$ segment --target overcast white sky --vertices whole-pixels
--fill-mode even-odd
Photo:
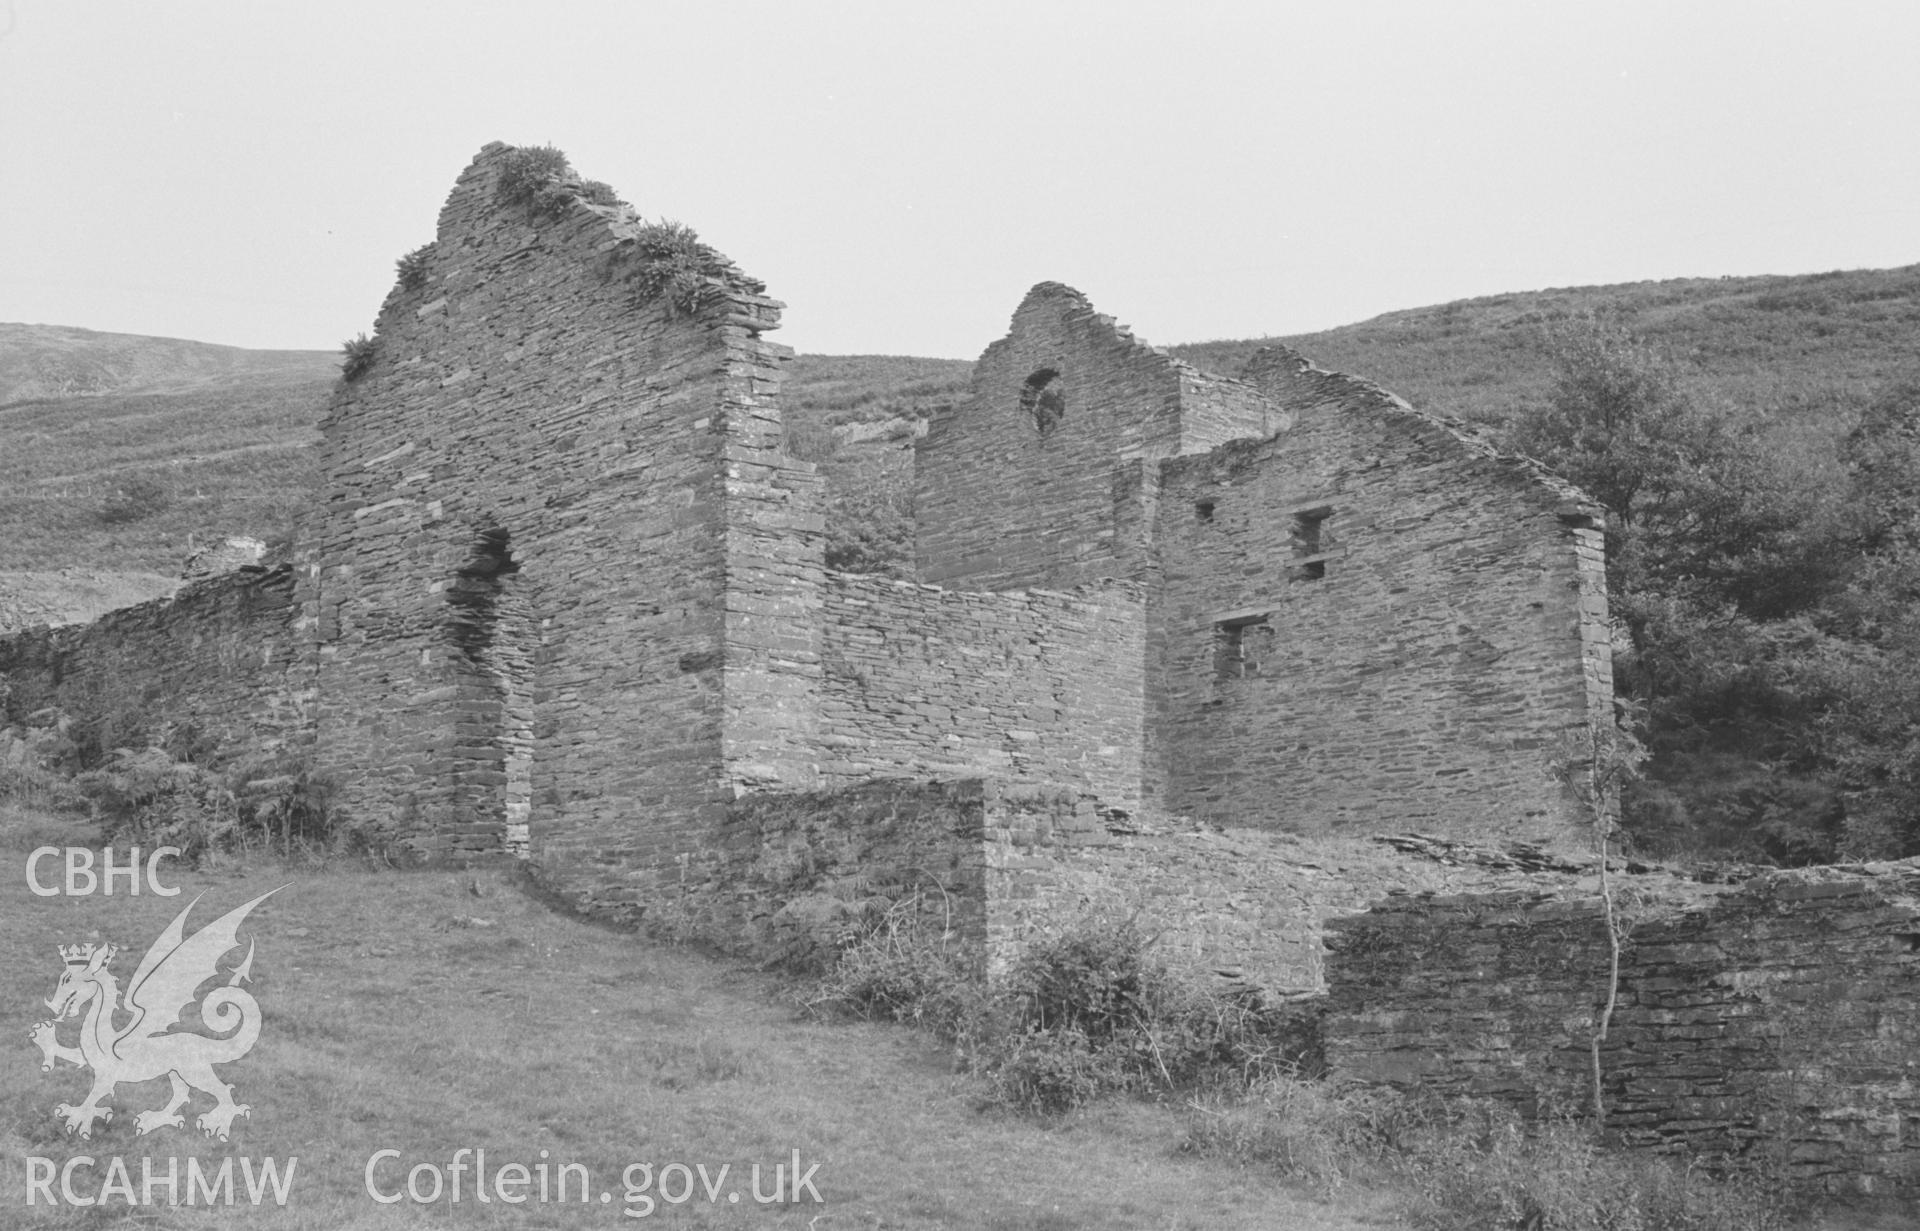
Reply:
[[[1072,283],[1155,343],[1304,332],[1402,308],[1509,290],[1674,277],[1881,267],[1920,262],[1920,2],[1572,3],[1239,3],[1017,2],[431,3],[0,0],[0,318],[263,347],[328,348],[369,327],[401,253],[427,241],[452,180],[484,142],[553,143],[647,214],[686,221],[789,304],[780,340],[809,352],[971,356],[1000,334],[1025,288],[1045,278]]]

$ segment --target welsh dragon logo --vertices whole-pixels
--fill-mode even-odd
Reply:
[[[163,1108],[138,1112],[134,1121],[138,1134],[185,1125],[181,1112],[195,1089],[213,1096],[215,1105],[195,1120],[204,1135],[227,1140],[234,1118],[251,1113],[248,1105],[234,1102],[231,1087],[216,1075],[213,1066],[241,1058],[254,1046],[261,1027],[261,1008],[252,994],[237,985],[251,979],[252,942],[243,961],[231,970],[226,985],[213,988],[199,999],[201,1021],[221,1037],[172,1030],[202,984],[220,975],[219,960],[237,945],[240,922],[275,889],[242,905],[183,939],[186,919],[199,897],[188,903],[150,947],[131,978],[122,1004],[118,982],[108,967],[120,947],[90,944],[59,947],[65,967],[48,1007],[56,1016],[33,1027],[28,1034],[44,1055],[43,1072],[60,1060],[93,1071],[93,1087],[80,1105],[60,1104],[53,1111],[68,1133],[89,1140],[98,1124],[112,1121],[113,1111],[105,1104],[119,1084],[168,1076],[172,1094]],[[78,1047],[62,1046],[56,1038],[57,1025],[84,1013]],[[128,1016],[123,1025],[114,1025],[115,1016]]]

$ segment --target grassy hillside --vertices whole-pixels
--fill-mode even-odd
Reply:
[[[0,399],[11,389],[36,391],[0,407],[0,575],[0,629],[42,619],[84,619],[99,615],[102,585],[129,603],[164,591],[164,580],[176,576],[190,544],[240,533],[271,540],[285,536],[317,493],[316,426],[338,371],[338,356],[323,352],[263,352],[37,326],[0,325]],[[785,402],[795,454],[821,462],[843,491],[899,488],[910,458],[911,427],[963,393],[971,365],[961,361],[878,356],[799,356],[790,366]],[[865,444],[842,448],[860,425],[893,420],[896,426]],[[44,396],[59,371],[75,375],[62,396]]]
[[[1920,365],[1920,265],[1796,276],[1672,280],[1499,295],[1391,313],[1358,324],[1282,339],[1204,342],[1172,349],[1203,367],[1231,374],[1263,342],[1283,341],[1326,367],[1368,377],[1424,408],[1484,423],[1501,423],[1518,407],[1540,401],[1552,377],[1547,332],[1559,324],[1588,315],[1619,323],[1677,360],[1700,394],[1751,417],[1774,418],[1825,435],[1885,382]]]
[[[313,428],[338,367],[327,352],[264,352],[40,326],[0,325],[0,570],[82,569],[174,575],[192,537],[284,535],[314,489]],[[1230,373],[1263,341],[1282,340],[1329,367],[1371,377],[1423,407],[1490,424],[1541,398],[1550,379],[1549,330],[1588,314],[1619,321],[1678,359],[1698,395],[1824,448],[1880,384],[1920,364],[1920,265],[1897,269],[1780,277],[1690,279],[1500,295],[1392,313],[1366,322],[1291,338],[1205,342],[1171,348],[1204,367]],[[832,531],[855,567],[900,567],[914,424],[965,395],[970,363],[908,357],[801,355],[790,365],[784,399],[792,451],[821,464],[833,486]],[[134,482],[158,499],[142,515],[114,520]],[[859,425],[884,425],[865,439]]]
[[[10,447],[0,454],[0,570],[83,568],[178,575],[190,534],[200,541],[239,532],[269,538],[286,534],[317,483],[314,424],[330,382],[262,383],[237,379],[236,385],[185,392],[141,392],[20,402],[0,408],[0,428]]]
[[[1331,1205],[1261,1173],[1181,1153],[1187,1125],[1179,1105],[1117,1104],[1053,1123],[980,1112],[944,1049],[911,1030],[805,1018],[775,978],[583,922],[545,908],[509,871],[399,873],[230,857],[201,872],[162,866],[181,897],[32,897],[19,870],[35,846],[88,840],[66,822],[0,805],[0,917],[14,958],[0,975],[12,1038],[0,1076],[0,1222],[13,1229],[135,1225],[154,1228],[545,1227],[618,1226],[643,1213],[675,1227],[1046,1229],[1156,1228],[1344,1231],[1385,1224],[1401,1198],[1349,1191]],[[178,1128],[136,1138],[133,1113],[166,1101],[164,1080],[119,1088],[116,1117],[87,1143],[64,1136],[51,1109],[85,1095],[86,1074],[64,1063],[45,1073],[25,1036],[61,974],[57,946],[90,939],[127,947],[112,964],[124,982],[169,919],[203,890],[188,930],[281,884],[242,932],[257,944],[252,983],[266,1023],[252,1052],[221,1069],[251,1112],[224,1143]],[[118,1197],[95,1209],[24,1207],[26,1158],[99,1160],[76,1174],[81,1195],[97,1194],[111,1156],[126,1158],[138,1194],[141,1159],[199,1158],[210,1172],[225,1158],[298,1160],[285,1208],[129,1209]],[[507,1163],[585,1166],[595,1203],[479,1205],[467,1172],[462,1203],[377,1205],[365,1192],[367,1162],[380,1150],[400,1151],[374,1172],[382,1192],[402,1191],[415,1163],[443,1169],[461,1148],[486,1150],[489,1172]],[[722,1197],[665,1204],[658,1183],[629,1197],[622,1173],[632,1163],[706,1165]],[[787,1167],[795,1150],[816,1171],[798,1203],[760,1205],[752,1199],[750,1167]]]
[[[73,397],[139,390],[149,391],[231,387],[244,384],[314,383],[336,375],[337,361],[330,352],[254,350],[176,339],[99,332],[71,327],[0,323],[0,405],[28,399]]]

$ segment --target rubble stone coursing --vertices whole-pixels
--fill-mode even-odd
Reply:
[[[95,768],[114,749],[162,744],[216,768],[303,744],[306,715],[294,622],[293,580],[289,567],[255,567],[187,584],[171,596],[108,613],[91,624],[31,628],[0,638],[0,727],[39,727],[64,716],[76,768]]]
[[[1147,529],[1133,504],[1142,494],[1116,482],[1116,466],[1135,459],[1157,459],[1210,448],[1239,437],[1264,435],[1282,425],[1273,406],[1245,384],[1204,373],[1139,341],[1068,286],[1042,282],[1016,310],[1010,335],[986,349],[974,367],[971,398],[938,419],[916,443],[915,492],[917,567],[921,580],[955,588],[1005,590],[1031,585],[1060,589],[1099,578],[1140,575]]]
[[[499,846],[512,786],[529,795],[543,866],[584,893],[629,896],[627,882],[670,868],[675,854],[698,846],[737,789],[804,783],[811,708],[794,702],[817,678],[817,476],[780,452],[781,421],[772,401],[785,351],[760,340],[780,309],[758,283],[723,265],[689,312],[664,299],[640,303],[617,263],[641,231],[633,211],[577,198],[559,218],[533,216],[493,191],[507,147],[490,146],[459,179],[415,287],[396,286],[378,317],[376,361],[338,393],[322,425],[325,503],[304,534],[303,604],[314,629],[318,766],[345,780],[347,807],[377,831],[458,850]]]
[[[849,784],[870,778],[962,778],[979,776],[1060,785],[1090,794],[1110,809],[1133,813],[1139,807],[1146,668],[1144,606],[1138,586],[1110,581],[1067,593],[1037,590],[1008,593],[965,592],[875,578],[834,575],[827,588],[819,735],[822,784]]]
[[[634,210],[572,178],[543,189],[538,213],[498,190],[516,151],[491,145],[461,175],[426,246],[382,305],[370,350],[338,389],[322,423],[323,498],[298,531],[288,667],[269,708],[304,707],[298,733],[361,831],[432,856],[497,851],[525,828],[535,865],[581,904],[625,910],[679,876],[746,796],[849,788],[871,779],[997,779],[1087,800],[1097,816],[1180,830],[1184,820],[1307,834],[1411,822],[1454,836],[1566,837],[1574,832],[1548,775],[1559,739],[1610,717],[1595,509],[1524,463],[1498,457],[1369,385],[1268,355],[1239,380],[1205,374],[1141,342],[1067,286],[1039,284],[976,367],[971,397],[936,420],[916,453],[919,585],[839,575],[824,568],[820,476],[782,451],[777,301],[710,249],[695,286],[645,294],[649,230]],[[137,672],[155,688],[196,660],[154,652]],[[1296,505],[1319,501],[1318,551]],[[260,645],[279,648],[290,634],[277,614]]]
[[[1569,734],[1610,719],[1611,675],[1600,508],[1523,460],[1499,454],[1366,382],[1324,371],[1280,347],[1257,353],[1246,375],[1292,419],[1290,430],[1163,463],[1159,468],[1155,634],[1168,688],[1155,727],[1164,738],[1168,810],[1215,822],[1321,832],[1408,827],[1460,837],[1551,841],[1578,830],[1571,802],[1545,769]]]
[[[1377,841],[1146,825],[1114,814],[1085,793],[1036,783],[988,779],[930,781],[872,780],[837,790],[748,796],[732,805],[715,841],[688,857],[667,900],[651,905],[657,921],[766,961],[808,966],[829,961],[866,904],[911,902],[922,920],[995,973],[1006,969],[1031,941],[1086,917],[1130,917],[1150,938],[1156,955],[1182,968],[1276,994],[1324,991],[1322,935],[1328,920],[1360,910],[1387,894],[1468,892],[1526,883],[1564,892],[1573,882],[1565,873],[1522,874],[1468,863],[1406,858]]]
[[[1920,1186],[1920,862],[1772,873],[1720,895],[1685,899],[1624,879],[1623,893],[1654,901],[1626,908],[1633,926],[1622,956],[1619,999],[1601,1055],[1606,1123],[1626,1144],[1782,1170],[1803,1184],[1871,1191]],[[1498,1097],[1533,1113],[1549,1105],[1578,1113],[1591,1106],[1591,1039],[1607,995],[1609,952],[1598,899],[1509,891],[1448,897],[1401,896],[1330,923],[1325,1053],[1333,1073],[1365,1081]]]
[[[1040,283],[976,366],[971,391],[917,445],[917,584],[831,574],[823,565],[821,478],[783,452],[778,389],[785,349],[765,341],[781,306],[716,252],[669,290],[648,292],[648,245],[661,238],[631,209],[574,177],[536,193],[537,211],[500,190],[519,153],[483,149],[452,192],[323,419],[322,500],[300,525],[292,608],[148,605],[100,626],[103,646],[130,630],[122,687],[164,696],[219,647],[252,640],[264,665],[235,683],[226,715],[267,714],[340,787],[338,798],[362,833],[431,855],[468,855],[511,845],[522,828],[539,873],[583,905],[631,914],[652,904],[714,848],[739,807],[758,796],[855,790],[874,780],[996,779],[994,798],[1071,800],[1072,818],[1007,824],[992,849],[1016,853],[983,891],[1059,911],[1136,884],[1216,931],[1256,939],[1272,913],[1257,885],[1266,843],[1237,830],[1323,834],[1362,824],[1564,839],[1576,832],[1548,777],[1559,739],[1610,718],[1595,509],[1532,467],[1501,458],[1371,386],[1265,355],[1240,380],[1201,372],[1136,339],[1074,290]],[[39,675],[80,670],[95,633],[49,644]],[[98,726],[123,705],[69,686],[58,701]],[[1213,843],[1179,836],[1195,819],[1237,831]],[[1298,971],[1300,958],[1234,958],[1232,965]],[[212,685],[181,682],[181,707]]]
[[[1373,387],[1270,353],[1238,380],[1206,374],[1141,342],[1069,287],[1040,283],[976,366],[970,397],[936,419],[916,449],[918,584],[839,575],[824,568],[820,476],[781,449],[779,303],[710,249],[695,283],[647,294],[650,230],[633,210],[573,177],[547,186],[536,211],[499,191],[516,151],[492,144],[458,177],[435,233],[380,308],[374,340],[322,420],[323,496],[296,536],[293,607],[260,612],[257,644],[272,666],[228,712],[263,711],[305,745],[361,831],[429,855],[467,855],[525,842],[541,875],[584,906],[634,915],[689,876],[758,796],[844,794],[871,782],[994,779],[995,800],[1071,800],[1071,819],[1009,823],[987,844],[1009,860],[979,892],[1010,894],[1024,923],[1145,884],[1214,937],[1193,952],[1246,948],[1294,906],[1263,904],[1264,831],[1321,834],[1414,822],[1448,837],[1576,834],[1548,776],[1559,739],[1610,718],[1596,509],[1524,462],[1502,458]],[[198,668],[196,632],[177,654],[145,643],[125,677],[160,695]],[[1301,927],[1275,930],[1275,953],[1218,960],[1302,983]],[[209,610],[208,638],[244,641],[231,616]],[[1188,836],[1196,819],[1235,831],[1216,841]],[[62,704],[102,709],[69,687]]]
[[[976,368],[971,396],[932,424],[915,457],[918,562],[923,577],[953,587],[1001,589],[1119,576],[1142,583],[1149,631],[1140,800],[1150,814],[1305,833],[1407,826],[1463,837],[1578,843],[1580,817],[1550,771],[1590,724],[1613,721],[1601,508],[1527,459],[1501,454],[1452,423],[1420,412],[1370,383],[1323,370],[1281,347],[1258,352],[1239,381],[1207,376],[1141,343],[1069,288],[1043,283],[1019,307],[1010,336],[988,348]]]

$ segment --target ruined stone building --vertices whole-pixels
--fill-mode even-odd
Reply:
[[[1135,340],[1066,286],[1036,286],[977,366],[971,398],[931,426],[915,458],[919,586],[824,569],[820,478],[783,451],[777,305],[758,283],[717,259],[687,303],[635,291],[648,234],[628,209],[575,197],[557,217],[533,217],[495,191],[502,149],[489,149],[459,179],[417,284],[396,288],[378,317],[378,357],[336,396],[324,423],[326,495],[307,529],[295,581],[303,652],[312,658],[314,758],[346,783],[351,813],[390,833],[479,849],[525,818],[539,865],[587,898],[644,905],[654,885],[706,856],[738,800],[870,784],[978,779],[1065,792],[1098,817],[1311,832],[1386,826],[1552,841],[1575,823],[1547,768],[1561,736],[1611,712],[1598,510],[1524,461],[1499,456],[1374,388],[1268,351],[1239,380],[1209,376]]]
[[[1576,809],[1549,772],[1566,736],[1612,720],[1599,508],[1524,459],[1504,455],[1375,387],[1270,348],[1236,379],[1207,374],[1137,340],[1070,287],[1040,283],[976,365],[971,396],[933,423],[916,452],[917,583],[837,573],[823,566],[822,479],[782,447],[780,304],[725,259],[566,174],[528,191],[511,147],[492,145],[461,174],[425,247],[381,306],[372,350],[339,386],[322,423],[324,488],[285,567],[250,566],[92,626],[12,639],[5,651],[15,717],[44,702],[81,716],[98,750],[135,742],[162,724],[192,724],[215,760],[274,745],[295,748],[340,789],[340,808],[362,832],[430,854],[484,853],[523,838],[540,873],[584,905],[639,916],[673,899],[720,936],[744,935],[780,911],[784,891],[741,871],[770,810],[832,816],[855,800],[884,800],[890,816],[969,809],[972,828],[913,861],[944,882],[1016,872],[1007,834],[1058,853],[1148,845],[1174,834],[1365,835],[1385,828],[1546,844],[1581,839]],[[1000,894],[982,881],[961,894],[983,918],[1046,889]],[[1073,875],[1109,876],[1076,854]]]
[[[1205,373],[1141,342],[1065,285],[1036,285],[976,364],[970,396],[932,423],[915,455],[916,583],[826,569],[821,476],[782,447],[780,305],[741,270],[574,178],[546,181],[532,197],[502,190],[515,150],[492,144],[458,178],[429,245],[386,299],[364,367],[339,385],[322,425],[324,488],[286,565],[247,567],[81,629],[39,630],[0,642],[10,722],[58,706],[103,750],[190,723],[217,759],[291,748],[338,786],[341,812],[365,834],[434,856],[482,854],[524,841],[539,876],[581,905],[771,956],[807,956],[849,883],[864,892],[921,893],[992,966],[1049,923],[1102,904],[1140,913],[1183,960],[1279,989],[1322,987],[1322,922],[1396,888],[1470,888],[1466,874],[1351,855],[1375,832],[1413,830],[1456,840],[1582,847],[1586,823],[1551,771],[1613,709],[1600,508],[1550,475],[1373,386],[1271,347],[1234,378]]]

